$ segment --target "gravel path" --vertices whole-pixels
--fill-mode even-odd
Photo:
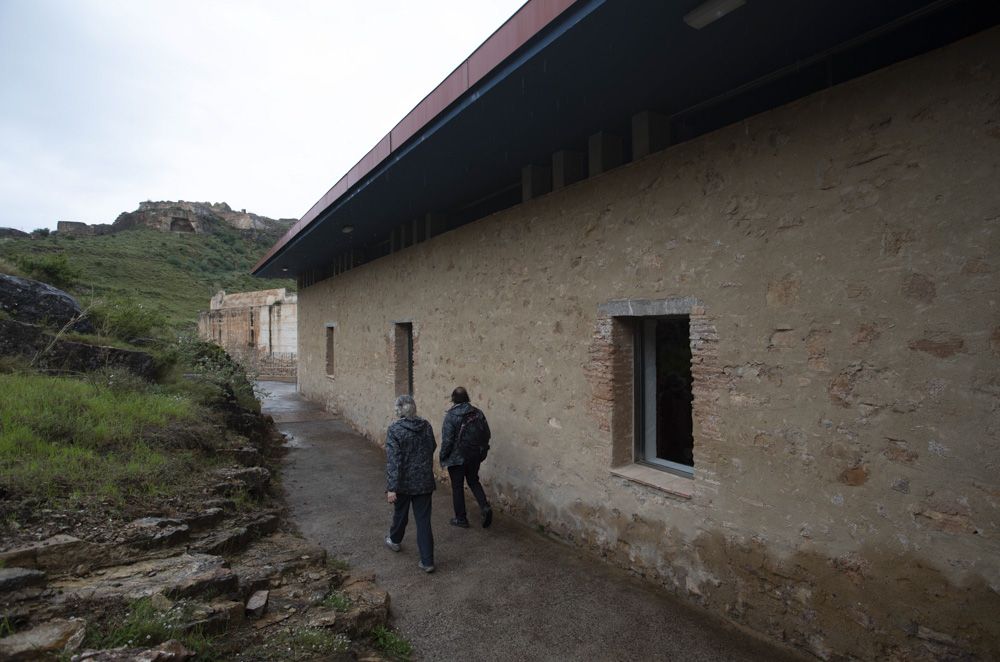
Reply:
[[[695,661],[794,660],[799,658],[739,632],[683,604],[650,584],[550,539],[498,512],[491,529],[480,529],[473,498],[467,494],[472,529],[449,527],[450,496],[447,484],[435,491],[433,518],[436,572],[430,576],[419,570],[412,519],[400,553],[394,554],[382,546],[392,511],[384,498],[384,456],[341,420],[297,396],[294,385],[270,382],[262,386],[271,393],[264,406],[291,441],[282,480],[293,519],[304,535],[360,571],[373,570],[380,585],[391,594],[394,628],[415,646],[415,660],[662,660]]]

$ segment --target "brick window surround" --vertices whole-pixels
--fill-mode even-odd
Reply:
[[[587,408],[601,432],[608,435],[610,449],[609,468],[612,475],[656,489],[676,498],[692,499],[696,486],[706,473],[714,474],[704,462],[715,454],[705,450],[717,445],[719,437],[717,407],[718,390],[713,386],[721,375],[717,357],[717,331],[702,302],[692,297],[674,297],[663,299],[633,299],[615,300],[599,305],[586,373],[593,391]],[[690,320],[690,337],[692,354],[694,447],[695,469],[693,479],[672,474],[636,462],[634,433],[635,401],[634,330],[639,319],[667,315],[688,315]]]

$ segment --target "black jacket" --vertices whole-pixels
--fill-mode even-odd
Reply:
[[[458,444],[458,436],[464,416],[472,411],[481,411],[469,403],[460,403],[451,407],[446,413],[442,426],[442,443],[440,455],[440,462],[442,467],[456,466],[464,464],[466,460]],[[482,419],[486,421],[485,414]],[[488,431],[488,421],[486,425]]]
[[[437,447],[431,424],[421,417],[400,418],[389,426],[385,445],[387,458],[386,471],[386,491],[411,495],[426,494],[434,491],[436,484],[433,471],[433,454]]]

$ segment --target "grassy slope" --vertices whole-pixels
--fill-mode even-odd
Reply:
[[[130,296],[160,310],[175,328],[196,323],[198,311],[208,309],[210,299],[220,288],[231,292],[283,287],[294,289],[294,280],[258,279],[249,274],[250,269],[277,238],[273,235],[250,236],[228,227],[222,227],[209,234],[166,233],[143,229],[131,230],[112,235],[79,238],[54,236],[31,239],[15,239],[0,241],[0,258],[16,265],[22,257],[63,254],[80,276],[71,291],[85,307],[90,297]]]

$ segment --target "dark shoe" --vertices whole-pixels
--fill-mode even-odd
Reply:
[[[399,552],[401,548],[401,545],[392,541],[390,536],[387,536],[384,542],[385,546],[390,550],[394,552]]]
[[[492,508],[488,506],[482,510],[481,514],[482,528],[489,528],[492,522],[493,517],[493,513]]]
[[[451,519],[449,523],[453,526],[464,528],[469,528],[470,525],[467,519],[461,519],[456,517]]]
[[[418,567],[426,573],[433,573],[436,567],[432,564],[426,565],[422,562],[418,563]]]

